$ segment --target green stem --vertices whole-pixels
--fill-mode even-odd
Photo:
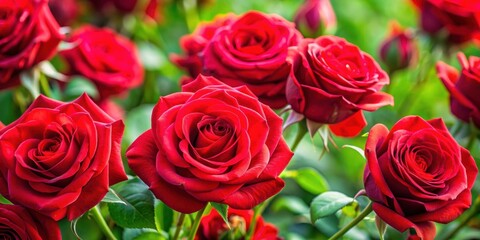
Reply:
[[[180,213],[180,215],[176,225],[176,229],[174,235],[172,239],[175,240],[177,240],[179,237],[183,223],[184,223],[185,217],[186,214],[182,213]]]
[[[372,210],[372,208],[373,202],[370,202],[364,210],[348,224],[341,229],[331,237],[330,236],[329,240],[333,240],[338,239],[344,235],[346,233],[352,228],[355,226],[367,216]]]
[[[245,238],[247,240],[251,240],[255,231],[256,224],[259,218],[268,205],[270,201],[271,197],[270,199],[268,199],[254,208],[254,214],[251,221],[249,227],[248,225],[248,230],[246,235]]]
[[[208,205],[206,206],[197,212],[197,214],[195,218],[194,223],[191,230],[189,235],[188,240],[194,240],[195,236],[201,221],[203,214],[208,206]]]
[[[464,227],[465,227],[470,220],[477,214],[480,213],[480,196],[477,196],[477,197],[470,211],[467,212],[463,217],[463,218],[459,224],[460,225],[457,225],[455,229],[454,229],[450,232],[444,235],[447,237],[441,238],[446,240],[451,239]]]
[[[291,147],[291,151],[294,152],[295,152],[296,149],[306,133],[308,132],[307,128],[304,122],[300,122],[298,125],[297,134],[293,143]]]
[[[98,205],[97,205],[91,209],[90,212],[100,228],[102,232],[103,232],[107,239],[112,240],[118,240],[112,232],[102,215],[100,211],[100,209]]]

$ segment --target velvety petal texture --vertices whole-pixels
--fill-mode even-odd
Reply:
[[[77,218],[101,201],[110,186],[127,178],[122,164],[120,152],[120,147],[124,126],[122,122],[114,120],[104,112],[85,94],[70,103],[65,103],[53,100],[43,96],[39,96],[19,119],[0,130],[0,194],[14,203],[34,210],[57,220],[67,217],[70,221]]]
[[[234,88],[226,85],[212,77],[206,77],[199,75],[196,80],[182,87],[184,92],[176,93],[160,98],[152,113],[152,128],[140,136],[127,150],[127,157],[130,168],[149,186],[155,196],[177,211],[188,213],[194,212],[205,206],[207,202],[225,203],[232,207],[240,209],[249,209],[277,193],[283,188],[284,182],[278,176],[283,171],[293,155],[282,136],[282,120],[267,106],[259,102],[253,93],[245,86]]]
[[[208,215],[202,217],[195,239],[196,240],[229,239],[244,239],[244,235],[248,232],[254,214],[253,210],[241,210],[230,208],[228,210],[228,218],[231,229],[229,229],[223,219],[214,208]],[[263,218],[260,215],[256,223],[254,232],[252,236],[252,240],[276,240],[283,239],[278,236],[278,229],[272,224],[265,222]]]
[[[22,70],[30,69],[40,62],[49,59],[54,55],[63,36],[60,32],[60,28],[49,9],[48,4],[48,0],[6,0],[0,2],[0,14],[1,18],[0,25],[0,89],[11,87],[19,84],[19,75]]]
[[[458,58],[462,68],[460,74],[459,71],[443,62],[438,62],[436,67],[438,76],[450,94],[450,103],[451,111],[456,117],[465,122],[473,122],[477,128],[480,128],[480,94],[479,96],[480,88],[480,58],[475,56],[471,56],[467,59],[464,53],[459,53]]]
[[[459,145],[451,135],[441,119],[426,121],[417,116],[410,116],[401,119],[389,131],[384,125],[378,124],[373,127],[369,133],[365,148],[367,163],[364,174],[364,183],[367,196],[374,202],[373,209],[380,218],[394,228],[402,232],[412,228],[420,239],[433,239],[435,235],[435,227],[433,222],[448,223],[454,220],[470,207],[472,199],[471,192],[478,170],[474,160],[468,151]]]
[[[30,211],[20,206],[0,204],[0,239],[23,240],[42,240],[46,239],[53,240],[58,240],[62,239],[60,230],[57,222],[47,217]]]
[[[202,53],[206,46],[214,35],[217,29],[227,25],[234,21],[238,17],[235,15],[230,13],[225,15],[217,15],[212,21],[208,22],[204,22],[200,23],[192,34],[186,35],[180,38],[180,46],[184,52],[184,55],[172,54],[170,57],[171,61],[188,72],[190,76],[194,78],[202,73],[203,65],[201,56],[203,55]]]
[[[311,121],[323,124],[336,124],[346,120],[351,117],[358,120],[361,115],[354,116],[363,110],[374,111],[385,105],[393,105],[393,97],[380,91],[383,86],[389,83],[389,77],[380,67],[371,56],[363,52],[356,46],[339,37],[331,36],[323,36],[316,39],[305,39],[296,47],[291,48],[288,60],[292,68],[287,82],[286,95],[288,102],[296,113],[302,114]],[[360,121],[354,121],[360,124],[356,128],[363,128],[364,124]]]
[[[433,35],[439,35],[447,33],[447,40],[451,43],[457,44],[469,41],[476,37],[480,32],[480,2],[476,1],[443,0],[442,0],[412,0],[418,8],[420,12],[420,24],[423,31]]]
[[[90,25],[86,25],[79,28],[73,32],[68,41],[77,46],[71,49],[61,52],[61,54],[69,64],[69,75],[81,75],[94,82],[99,91],[102,100],[110,96],[124,93],[130,89],[141,85],[143,81],[144,71],[135,45],[130,40],[108,28],[98,28]]]
[[[176,63],[189,71],[192,80],[199,74],[212,76],[226,84],[235,87],[246,85],[262,102],[273,108],[278,109],[286,106],[285,91],[286,82],[290,68],[286,60],[289,46],[296,46],[303,38],[299,32],[295,29],[294,24],[277,15],[250,11],[240,16],[231,15],[219,16],[210,23],[200,25],[194,33],[181,39],[181,45],[188,57],[180,57],[173,55],[172,60]],[[185,84],[191,81],[184,81]]]

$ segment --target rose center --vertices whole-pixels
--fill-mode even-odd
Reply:
[[[0,224],[0,239],[21,239],[15,231],[9,226],[4,224]]]
[[[423,157],[419,157],[415,159],[415,161],[417,165],[417,167],[423,171],[426,171],[428,167],[428,165],[425,160],[426,159],[421,158]]]

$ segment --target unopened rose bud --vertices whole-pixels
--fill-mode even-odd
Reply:
[[[335,13],[333,9],[329,0],[307,0],[298,10],[294,18],[297,29],[299,29],[305,37],[315,38],[321,35],[329,34],[333,34],[336,29],[336,18]]]
[[[410,66],[414,62],[415,62],[418,55],[417,51],[418,51],[416,44],[413,39],[412,33],[407,30],[402,29],[397,22],[392,23],[390,28],[390,32],[386,39],[381,43],[380,50],[380,58],[383,63],[387,66],[390,71],[394,71],[404,69]]]

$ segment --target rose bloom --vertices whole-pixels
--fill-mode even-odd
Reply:
[[[20,206],[0,204],[0,238],[5,239],[20,240],[24,239],[35,240],[42,240],[46,239],[53,240],[62,239],[60,230],[57,223],[48,217],[31,212]]]
[[[480,4],[476,1],[441,0],[412,0],[419,9],[420,11],[420,23],[422,30],[430,34],[435,35],[442,32],[443,29],[448,33],[448,41],[452,43],[461,43],[469,41],[480,33]]]
[[[214,208],[210,213],[202,218],[197,232],[194,240],[231,239],[227,236],[233,236],[233,239],[244,239],[246,233],[249,231],[249,227],[254,214],[253,210],[240,210],[229,208],[228,211],[228,217],[229,223],[232,229],[230,230],[222,218]],[[281,239],[278,235],[278,229],[272,224],[265,222],[260,215],[257,220],[252,238],[252,240],[274,240]]]
[[[160,98],[152,112],[152,128],[141,135],[127,150],[128,165],[150,188],[156,197],[175,210],[184,213],[192,213],[206,206],[208,202],[222,203],[238,209],[250,209],[283,189],[284,183],[279,174],[283,171],[293,155],[282,136],[282,120],[267,106],[261,103],[245,86],[234,88],[223,84],[214,78],[200,75],[195,81],[183,86],[183,92],[173,94]]]
[[[293,67],[287,83],[286,97],[293,110],[298,113],[303,114],[308,120],[323,124],[330,124],[331,129],[336,135],[349,137],[358,134],[366,125],[362,110],[373,111],[385,105],[393,105],[393,97],[380,91],[383,86],[389,83],[389,77],[380,67],[371,56],[363,52],[356,46],[339,37],[331,36],[323,36],[316,39],[304,39],[297,48],[292,48],[288,60]]]
[[[382,124],[375,125],[369,133],[365,148],[367,163],[364,174],[364,183],[367,196],[373,201],[373,209],[378,217],[397,230],[402,232],[412,228],[416,231],[417,236],[423,239],[433,239],[435,235],[435,226],[433,222],[448,223],[455,219],[471,206],[471,191],[478,171],[474,160],[468,151],[459,145],[451,135],[441,119],[426,121],[416,116],[410,116],[401,119],[394,125],[390,131]]]
[[[285,88],[287,79],[290,71],[290,67],[286,60],[288,53],[288,47],[297,45],[303,37],[295,28],[293,23],[287,21],[280,16],[271,14],[269,15],[258,12],[251,11],[246,13],[230,24],[218,29],[213,37],[208,43],[203,52],[203,74],[213,76],[225,83],[233,87],[245,85],[258,97],[260,101],[275,109],[281,108],[287,105],[285,94]]]
[[[459,61],[462,67],[461,74],[454,68],[442,62],[437,63],[436,69],[439,77],[447,89],[450,93],[450,105],[452,113],[458,118],[467,123],[473,122],[477,128],[480,128],[480,98],[479,94],[480,90],[480,58],[472,55],[468,60],[464,53],[459,53],[458,56]]]
[[[294,20],[297,28],[303,33],[305,37],[309,37],[314,38],[324,34],[329,33],[333,34],[336,29],[337,24],[336,19],[335,13],[331,5],[330,0],[306,0],[304,4],[300,6],[295,15]]]
[[[59,30],[59,26],[53,17],[48,7],[47,0],[5,0],[0,3],[0,14],[1,18],[0,25],[0,89],[11,87],[19,84],[19,75],[21,71],[31,68],[40,62],[49,59],[55,54],[58,45],[63,37]]]
[[[217,29],[224,26],[229,24],[237,18],[234,14],[228,14],[224,15],[218,15],[210,22],[204,22],[200,23],[192,34],[186,35],[180,38],[180,46],[186,55],[184,56],[173,54],[170,57],[171,61],[188,72],[190,76],[194,78],[198,76],[202,71],[203,67],[202,60],[201,56],[203,51],[208,43],[214,35]]]
[[[63,103],[40,95],[19,119],[0,130],[0,194],[15,204],[21,205],[48,216],[56,220],[66,217],[70,220],[77,218],[101,201],[108,191],[109,186],[127,179],[121,160],[120,145],[124,126],[121,121],[115,121],[101,110],[86,94],[70,103]]]
[[[110,29],[106,28],[97,28],[93,26],[86,25],[73,32],[69,42],[79,45],[71,49],[61,52],[62,55],[68,63],[70,68],[69,74],[74,75],[82,75],[94,82],[99,91],[101,99],[114,95],[125,93],[130,89],[138,86],[142,84],[143,80],[144,71],[139,58],[137,50],[133,42]]]
[[[388,68],[392,72],[404,69],[408,67],[413,64],[417,60],[418,56],[418,49],[413,37],[410,31],[403,29],[397,22],[393,22],[390,26],[390,31],[388,35],[382,42],[380,46],[379,56],[381,60]]]

